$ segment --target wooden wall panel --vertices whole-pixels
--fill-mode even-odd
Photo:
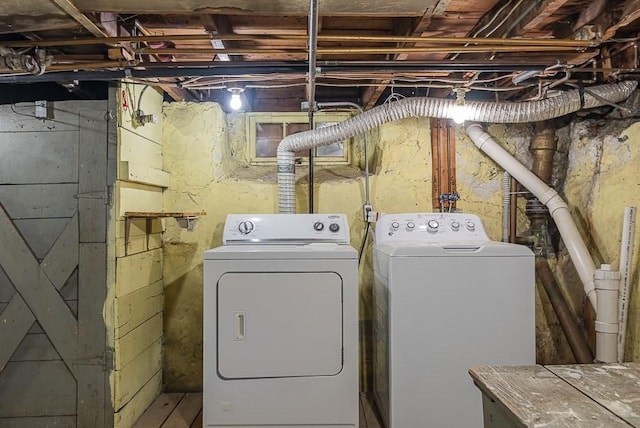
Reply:
[[[161,121],[162,113],[162,94],[151,87],[143,91],[143,85],[121,84],[118,91],[119,100],[117,137],[118,151],[115,196],[116,205],[115,209],[116,219],[111,246],[116,259],[113,315],[114,319],[114,370],[113,380],[114,426],[129,428],[161,391],[161,373],[163,320],[162,242],[163,220],[132,219],[125,222],[124,213],[128,211],[143,212],[163,212],[162,192],[169,184],[169,176],[162,168],[162,123],[137,126],[132,122],[131,112],[136,108],[142,109],[146,114],[155,114]],[[127,99],[128,109],[122,109],[123,95]],[[125,223],[129,225],[125,234]]]
[[[121,86],[126,95],[129,106],[127,110],[121,112],[119,124],[122,128],[135,133],[149,140],[158,142],[162,142],[162,107],[163,97],[162,92],[152,87],[145,89],[145,85],[129,84],[122,84]],[[143,110],[145,114],[152,114],[156,115],[158,123],[148,123],[143,126],[134,126],[131,116],[134,108]],[[122,102],[122,90],[119,94]]]
[[[158,370],[153,376],[128,403],[119,410],[117,412],[114,416],[114,426],[118,428],[130,428],[135,422],[144,412],[147,408],[154,400],[161,390],[162,386],[162,371]]]
[[[161,369],[162,341],[157,340],[128,364],[120,370],[114,371],[114,390],[115,394],[114,409],[119,410],[137,394],[148,381],[152,379],[156,372]]]
[[[119,128],[120,154],[120,162],[124,161],[144,165],[158,169],[162,169],[162,148],[161,144],[145,138],[127,129]],[[122,179],[120,175],[118,177]]]
[[[161,188],[126,182],[120,180],[117,185],[117,196],[119,204],[119,216],[122,217],[126,211],[141,212],[162,212],[162,190]]]
[[[161,311],[151,318],[125,335],[120,337],[116,343],[115,354],[115,370],[121,370],[130,363],[141,353],[155,342],[161,338],[163,325],[163,317]]]
[[[154,250],[117,259],[116,272],[116,296],[120,297],[138,290],[162,279],[162,262],[163,256],[161,248]]]
[[[115,311],[115,337],[120,338],[163,310],[163,281],[161,280],[124,296],[116,298]]]

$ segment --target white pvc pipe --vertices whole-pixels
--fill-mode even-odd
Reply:
[[[485,132],[479,124],[471,124],[465,129],[468,135],[475,145],[490,157],[506,171],[538,198],[540,202],[547,206],[551,215],[554,220],[580,278],[586,295],[594,309],[597,310],[597,300],[594,283],[595,266],[580,234],[572,218],[567,205],[554,189],[550,187],[517,160],[506,150],[499,145],[489,134]]]
[[[596,362],[612,363],[617,361],[617,340],[619,328],[618,321],[618,294],[620,278],[620,273],[612,270],[610,265],[602,264],[600,269],[596,270],[594,275],[597,294],[597,305],[595,326],[596,336]]]
[[[619,267],[620,275],[620,285],[618,309],[618,317],[619,327],[617,345],[617,362],[624,362],[624,354],[626,338],[626,330],[628,314],[628,308],[629,288],[631,272],[631,263],[633,255],[633,249],[635,233],[635,229],[636,207],[625,207],[622,233],[620,259]]]

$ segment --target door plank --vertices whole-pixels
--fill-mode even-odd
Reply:
[[[44,416],[42,417],[31,417],[9,418],[4,418],[0,417],[0,426],[4,428],[23,428],[27,427],[32,428],[49,428],[53,427],[58,428],[76,428],[76,416]]]
[[[4,205],[6,210],[12,219],[49,218],[67,218],[72,217],[77,210],[77,201],[76,196],[78,191],[78,187],[77,183],[68,183],[66,184],[39,184],[17,185],[0,185],[0,200]]]
[[[46,137],[39,133],[16,133],[6,134],[0,133],[0,142],[3,148],[3,155],[0,159],[0,184],[69,183],[78,182],[78,131],[67,131],[57,133],[47,133]],[[30,154],[26,157],[24,153]]]
[[[27,362],[9,362],[0,374],[0,414],[6,417],[71,415],[76,414],[76,382],[63,361],[29,361]]]
[[[78,427],[100,427],[109,426],[110,416],[105,413],[106,387],[106,329],[103,317],[103,307],[107,293],[107,251],[106,246],[108,198],[107,191],[107,168],[108,138],[106,109],[80,110],[79,126],[78,207],[78,236],[79,248],[78,271],[78,360],[82,366],[78,371]]]
[[[81,243],[97,242],[106,243],[107,211],[107,122],[104,118],[107,111],[81,111],[78,155],[79,159],[78,174],[79,181],[78,188],[78,204],[81,220],[79,226],[79,238]]]
[[[58,293],[55,287],[40,268],[39,264],[12,223],[3,207],[0,204],[0,265],[14,285],[16,289],[34,314],[60,354],[72,370],[77,353],[77,322],[71,311]]]
[[[42,260],[46,257],[53,245],[64,229],[69,219],[65,218],[53,218],[49,219],[21,219],[13,220],[14,224],[21,234],[38,260]]]
[[[35,318],[20,295],[16,294],[8,305],[0,315],[0,345],[0,372],[1,372],[33,324]]]
[[[53,245],[41,264],[42,269],[52,282],[57,289],[61,290],[64,285],[74,271],[78,264],[78,216],[77,212],[67,223],[64,229]]]
[[[61,359],[50,341],[45,334],[26,334],[18,347],[11,357],[10,361],[14,362],[21,361],[52,361]]]
[[[176,408],[162,426],[162,428],[189,428],[198,415],[198,414],[202,408],[202,393],[187,393],[178,404]]]

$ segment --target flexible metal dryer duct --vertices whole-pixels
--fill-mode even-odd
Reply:
[[[456,105],[456,100],[419,97],[405,99],[376,107],[362,114],[332,126],[289,135],[280,142],[277,152],[278,164],[278,203],[280,213],[296,213],[295,190],[295,152],[329,144],[347,139],[388,122],[410,117],[452,118]],[[467,111],[466,120],[493,123],[521,123],[542,121],[562,116],[586,108],[591,108],[610,103],[615,103],[626,99],[637,86],[636,81],[625,81],[620,83],[590,87],[589,92],[577,90],[568,91],[556,97],[537,101],[517,103],[504,102],[500,103],[470,101],[466,103]]]

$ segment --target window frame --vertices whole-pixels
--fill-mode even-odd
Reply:
[[[308,113],[304,112],[253,112],[247,114],[246,120],[247,132],[247,157],[250,164],[255,165],[275,165],[277,162],[277,157],[258,157],[256,154],[257,132],[257,125],[262,123],[267,124],[281,124],[283,128],[283,135],[287,124],[308,124]],[[351,161],[351,138],[343,140],[343,156],[339,157],[334,157],[314,156],[314,163],[328,165],[348,165]],[[352,113],[345,111],[338,112],[318,112],[314,113],[314,127],[318,127],[327,124],[339,123],[352,117]],[[308,165],[308,157],[304,155],[301,159],[301,165]]]

